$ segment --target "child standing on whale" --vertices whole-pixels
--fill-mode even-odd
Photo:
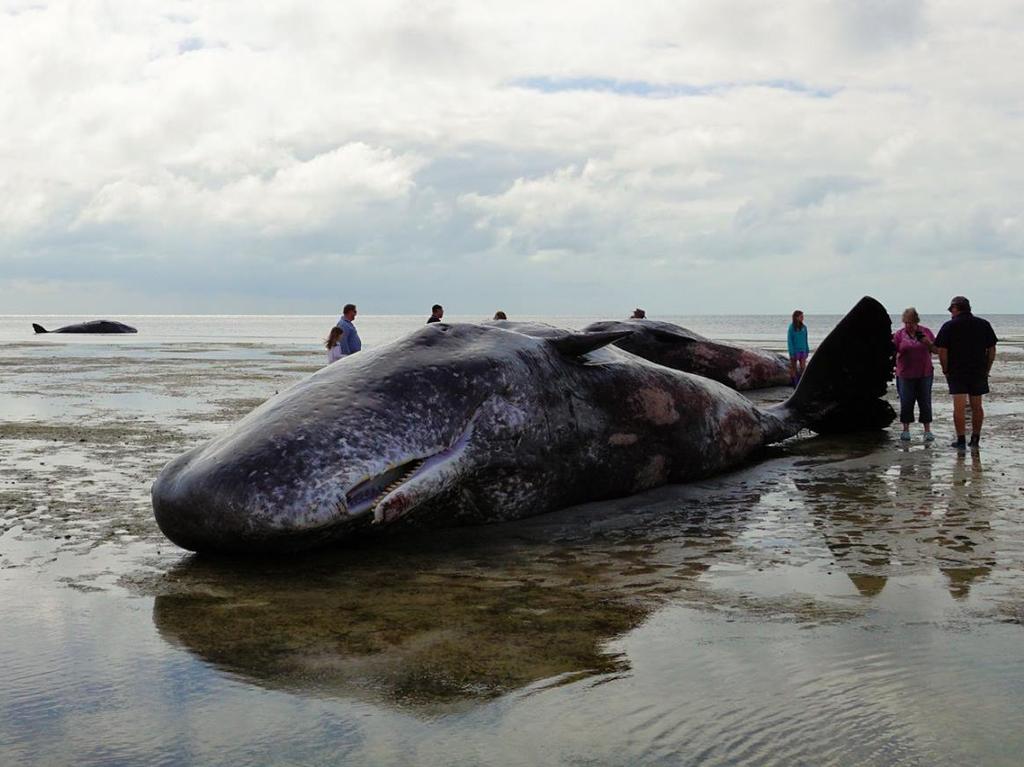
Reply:
[[[804,313],[798,309],[792,313],[792,322],[788,329],[787,342],[790,365],[790,375],[791,383],[795,389],[803,374],[809,353],[809,344],[807,328],[804,324]]]

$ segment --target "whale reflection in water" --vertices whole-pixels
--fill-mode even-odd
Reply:
[[[622,673],[628,669],[627,659],[608,644],[636,627],[667,598],[695,586],[695,581],[743,530],[746,510],[756,507],[759,496],[746,488],[727,487],[713,494],[710,513],[681,510],[679,489],[664,489],[663,496],[597,504],[541,518],[493,527],[438,532],[428,543],[411,539],[306,555],[300,569],[290,560],[219,560],[192,556],[154,583],[153,620],[161,637],[216,667],[265,687],[426,708],[449,707],[486,699],[535,684],[558,684],[593,675]],[[689,488],[686,496],[708,496],[701,488]],[[639,519],[647,535],[639,537],[632,531]],[[598,524],[585,533],[582,519]]]

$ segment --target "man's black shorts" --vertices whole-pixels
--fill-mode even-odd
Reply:
[[[966,394],[972,396],[979,396],[989,393],[988,377],[979,375],[950,375],[946,377],[950,394]]]

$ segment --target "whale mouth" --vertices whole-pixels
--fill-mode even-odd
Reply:
[[[395,466],[382,473],[361,482],[346,493],[346,502],[350,515],[354,516],[373,511],[382,500],[410,480],[423,466],[429,457],[413,459]]]
[[[436,474],[438,469],[453,462],[463,454],[471,438],[474,425],[480,412],[479,408],[470,419],[464,430],[450,446],[429,454],[410,458],[356,484],[346,494],[345,498],[349,516],[360,516],[366,513],[373,513],[375,523],[387,521],[382,513],[383,504],[411,484],[419,484],[419,480],[426,478],[429,474]],[[411,510],[411,504],[405,511]]]

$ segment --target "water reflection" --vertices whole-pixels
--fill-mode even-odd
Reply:
[[[909,450],[902,448],[876,453],[869,462],[855,461],[848,466],[840,465],[793,478],[810,509],[813,526],[823,537],[836,565],[842,569],[862,596],[878,597],[891,577],[935,567],[947,577],[949,594],[958,599],[967,596],[972,584],[984,578],[994,566],[994,545],[990,521],[995,508],[987,493],[980,453],[967,456],[926,446]]]
[[[862,610],[831,598],[828,585],[804,581],[796,594],[789,579],[805,562],[808,575],[838,566],[861,596],[877,599],[894,576],[941,570],[954,597],[961,598],[992,569],[991,505],[979,456],[958,459],[945,450],[877,448],[877,439],[841,447],[809,440],[782,457],[789,471],[773,467],[605,504],[595,504],[512,524],[431,534],[430,538],[303,556],[302,561],[223,562],[191,557],[143,588],[155,596],[153,620],[161,637],[219,669],[263,687],[313,695],[354,699],[429,712],[466,708],[514,690],[543,688],[596,675],[615,677],[634,673],[619,641],[668,602],[763,623],[766,619],[817,625],[855,619]],[[830,563],[820,561],[823,540]]]
[[[972,585],[986,577],[995,565],[995,549],[991,524],[993,504],[988,495],[981,454],[975,450],[969,455],[958,453],[953,467],[949,490],[937,530],[937,543],[944,548],[940,569],[947,579],[950,595],[961,600],[967,596]]]
[[[522,523],[435,534],[427,541],[397,541],[390,545],[305,556],[302,561],[225,562],[190,557],[156,582],[153,620],[161,637],[223,670],[267,687],[420,706],[450,706],[488,698],[547,679],[556,684],[591,675],[625,673],[628,660],[608,649],[608,642],[636,627],[663,599],[691,586],[730,545],[742,527],[743,511],[756,505],[758,495],[746,491],[729,494],[710,513],[672,496],[642,508],[601,503]]]

